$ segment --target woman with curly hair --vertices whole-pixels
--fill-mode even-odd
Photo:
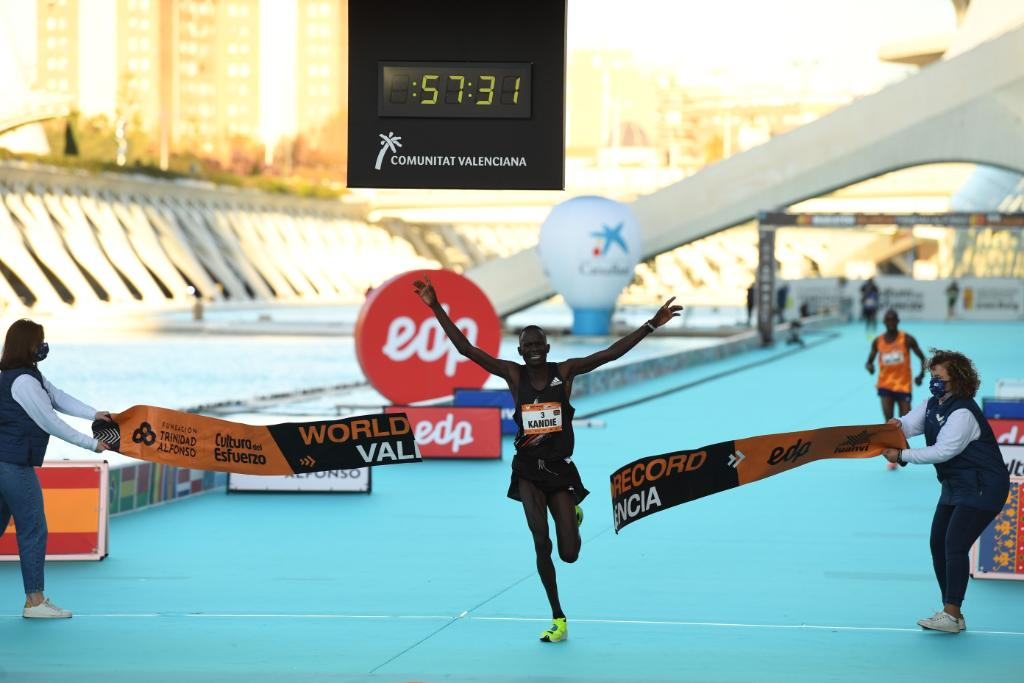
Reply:
[[[885,449],[882,454],[891,462],[902,464],[934,464],[941,487],[941,494],[933,519],[930,544],[934,568],[944,603],[942,611],[917,623],[925,629],[956,633],[967,630],[961,608],[968,581],[970,547],[1005,505],[1009,491],[1009,476],[991,428],[974,398],[980,386],[980,379],[972,361],[961,353],[931,348],[932,355],[927,364],[932,376],[929,386],[932,397],[904,416],[889,421],[899,424],[907,437],[925,434],[926,447],[911,449]]]

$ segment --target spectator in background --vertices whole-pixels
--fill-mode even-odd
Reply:
[[[747,317],[747,326],[752,325],[752,316],[755,305],[756,293],[756,281],[748,287],[746,295]]]
[[[798,345],[801,347],[805,347],[805,343],[800,334],[800,330],[803,324],[798,320],[794,320],[790,323],[789,330],[786,342],[787,345]]]
[[[779,287],[776,292],[777,300],[777,319],[779,323],[784,322],[784,313],[788,298],[788,285],[785,281],[781,281]]]
[[[873,334],[877,327],[877,312],[879,307],[880,295],[879,289],[871,277],[861,287],[862,317],[865,323],[865,329]]]
[[[190,285],[187,289],[188,294],[193,297],[192,315],[193,321],[199,322],[203,320],[204,312],[204,308],[201,294],[196,287]]]
[[[947,320],[952,319],[955,315],[955,308],[959,295],[959,287],[955,279],[950,282],[945,291],[947,303]]]
[[[852,322],[854,309],[852,296],[849,293],[847,288],[848,282],[847,278],[840,276],[837,281],[839,302],[839,312],[841,317],[847,322]]]

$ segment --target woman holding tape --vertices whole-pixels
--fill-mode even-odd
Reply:
[[[885,449],[882,454],[892,463],[934,464],[942,486],[940,498],[933,518],[930,543],[934,569],[943,599],[943,610],[917,623],[925,629],[956,633],[967,630],[961,608],[968,581],[970,547],[1002,509],[1009,493],[1009,476],[990,426],[974,399],[980,385],[980,379],[972,362],[962,353],[933,349],[927,366],[931,372],[930,390],[932,397],[902,417],[889,420],[899,424],[907,437],[925,434],[926,447],[915,449]]]
[[[8,330],[0,359],[0,536],[4,533],[10,520],[14,518],[26,599],[22,616],[26,618],[70,618],[72,613],[57,606],[44,596],[43,570],[46,552],[47,530],[41,487],[34,468],[42,465],[49,438],[52,435],[86,449],[101,452],[109,448],[106,444],[76,431],[57,416],[54,410],[85,419],[111,419],[109,412],[96,410],[56,388],[38,371],[37,364],[46,358],[49,348],[44,339],[43,326],[23,318],[12,324]]]
[[[433,313],[458,352],[488,372],[505,380],[512,394],[515,406],[514,418],[518,428],[508,497],[522,502],[527,522],[533,538],[538,571],[553,613],[553,625],[539,637],[542,642],[560,642],[568,637],[566,617],[560,606],[547,517],[549,509],[554,521],[560,559],[569,563],[576,562],[581,546],[579,530],[583,514],[578,505],[588,494],[572,461],[574,438],[572,427],[573,408],[569,402],[573,379],[622,356],[642,339],[680,313],[682,306],[672,304],[674,297],[666,302],[650,321],[605,349],[583,358],[575,358],[551,364],[546,359],[550,349],[544,332],[539,326],[527,326],[520,334],[518,350],[525,364],[498,359],[471,344],[442,307],[427,275],[414,283],[416,292]]]

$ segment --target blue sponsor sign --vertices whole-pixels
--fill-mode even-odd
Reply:
[[[1024,419],[1024,400],[1016,399],[983,398],[983,412],[986,418],[999,419]]]
[[[454,406],[476,406],[497,407],[501,408],[501,416],[502,434],[514,434],[518,431],[513,418],[515,408],[511,393],[508,389],[464,389],[456,388],[454,394]]]

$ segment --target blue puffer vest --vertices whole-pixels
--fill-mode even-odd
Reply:
[[[968,444],[961,453],[947,461],[935,465],[938,478],[942,485],[940,503],[947,505],[965,505],[986,510],[999,510],[1005,504],[1009,489],[1009,475],[991,428],[981,409],[973,399],[952,397],[943,404],[933,397],[928,401],[925,420],[926,445],[931,446],[936,442],[938,435],[948,416],[957,409],[966,409],[972,413],[980,427],[980,438]]]
[[[0,461],[16,464],[42,466],[50,435],[39,427],[13,398],[11,391],[13,382],[19,377],[26,374],[36,378],[42,384],[42,376],[36,368],[16,368],[0,372]]]

